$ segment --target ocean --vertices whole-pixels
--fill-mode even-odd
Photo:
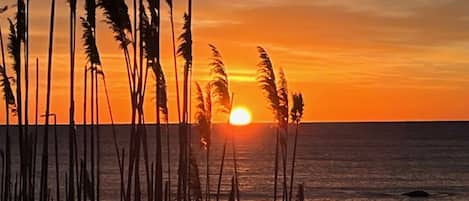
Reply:
[[[294,191],[295,196],[298,183],[304,184],[305,200],[324,201],[342,200],[355,201],[378,201],[423,200],[400,195],[403,193],[416,190],[423,190],[431,194],[427,201],[458,201],[469,200],[469,122],[393,122],[391,123],[305,123],[300,125],[298,143]],[[222,186],[223,200],[226,200],[230,190],[233,171],[231,136],[235,136],[238,166],[241,200],[272,200],[273,194],[275,146],[275,128],[269,124],[253,124],[245,127],[227,127],[223,125],[214,125],[212,136],[211,160],[209,165],[211,197],[213,201],[216,190],[222,147],[225,138],[229,139]],[[110,126],[100,126],[101,138],[101,201],[119,200],[120,180],[115,150]],[[176,192],[177,174],[178,138],[176,125],[169,125],[170,152],[172,191]],[[58,126],[60,178],[61,184],[65,183],[65,172],[68,160],[67,126]],[[192,133],[193,149],[199,165],[200,178],[203,193],[205,190],[205,151],[200,147],[198,131],[194,129]],[[55,185],[55,158],[52,143],[49,147],[49,186],[54,193]],[[128,125],[118,125],[117,135],[119,147],[128,149],[129,143]],[[154,125],[148,125],[148,140],[151,160],[155,158]],[[290,175],[293,141],[295,130],[292,126],[289,131],[288,179]],[[17,170],[19,156],[17,142],[13,144],[13,170]],[[82,137],[83,127],[78,126],[79,152],[83,152]],[[4,135],[5,127],[0,127],[0,149],[4,149]],[[163,151],[165,181],[167,178],[167,155],[165,147]],[[279,176],[279,200],[281,197],[283,176]],[[54,134],[49,136],[50,143],[54,142]],[[37,149],[40,155],[42,139]],[[140,171],[143,176],[145,171],[142,165]],[[166,143],[166,134],[163,134],[163,143]],[[61,195],[65,196],[63,185]],[[37,175],[41,174],[38,167]],[[37,164],[41,165],[38,157]],[[51,134],[55,131],[51,128]]]

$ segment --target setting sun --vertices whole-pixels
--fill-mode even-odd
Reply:
[[[233,109],[230,115],[230,124],[235,125],[241,126],[243,125],[247,125],[251,123],[251,114],[249,110],[243,107],[238,107]]]

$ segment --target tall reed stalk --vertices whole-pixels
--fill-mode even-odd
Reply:
[[[5,167],[3,171],[5,176],[2,180],[2,200],[7,200],[11,199],[10,191],[11,192],[10,186],[11,180],[11,165],[10,136],[9,132],[10,120],[9,121],[10,113],[10,109],[14,109],[16,107],[15,102],[15,98],[11,87],[10,78],[7,73],[4,48],[2,31],[0,25],[0,45],[2,61],[2,66],[0,66],[0,84],[2,88],[5,105],[5,119],[6,123],[5,140],[4,138],[5,146]]]
[[[281,122],[280,114],[279,109],[280,111],[280,101],[278,95],[276,81],[272,63],[269,56],[266,51],[262,47],[258,47],[258,51],[260,56],[261,61],[258,65],[257,74],[257,80],[261,88],[268,100],[269,105],[273,113],[274,119],[277,123]],[[277,191],[278,169],[279,143],[280,137],[279,126],[276,126],[276,143],[275,152],[274,175],[274,190],[273,195],[274,201],[277,199]]]
[[[209,199],[209,179],[210,181],[209,172],[209,162],[211,138],[211,99],[210,84],[206,88],[205,96],[200,86],[196,81],[196,88],[195,99],[196,103],[195,115],[194,120],[195,118],[197,128],[200,136],[201,147],[206,150],[206,181],[205,196],[205,200],[208,201]]]
[[[177,112],[178,118],[178,122],[181,122],[180,100],[179,87],[178,73],[177,62],[176,43],[176,40],[174,26],[173,6],[173,1],[171,0],[166,0],[167,3],[169,8],[170,18],[171,30],[172,40],[173,60],[174,73],[175,77],[176,94]]]
[[[190,199],[190,189],[188,188],[190,181],[190,164],[188,163],[190,154],[190,148],[191,144],[190,137],[190,125],[189,118],[190,106],[189,102],[190,98],[190,77],[192,69],[192,32],[191,28],[192,10],[192,1],[190,0],[188,2],[188,10],[184,16],[184,20],[183,33],[179,36],[180,44],[177,51],[178,55],[182,57],[185,61],[184,66],[183,89],[182,123],[180,123],[179,131],[180,147],[179,167],[178,174],[178,185],[177,200],[181,201],[182,198],[185,201]]]
[[[121,174],[121,182],[127,183],[120,188],[125,201],[130,201],[132,192],[135,200],[141,199],[141,192],[139,168],[140,158],[140,154],[143,144],[143,154],[147,183],[152,183],[153,179],[150,178],[152,174],[149,169],[149,160],[147,156],[148,148],[146,145],[146,129],[144,125],[144,98],[148,68],[144,68],[143,63],[143,53],[144,48],[151,49],[153,53],[147,55],[147,66],[159,67],[159,54],[154,53],[159,51],[157,42],[159,36],[156,31],[159,30],[159,26],[156,22],[159,17],[155,14],[159,12],[159,1],[148,1],[149,9],[152,15],[150,36],[155,37],[152,43],[144,40],[147,32],[142,25],[144,24],[145,12],[143,8],[143,1],[133,0],[133,6],[134,10],[133,15],[133,25],[130,19],[127,6],[124,0],[110,1],[112,0],[99,0],[99,7],[103,8],[106,21],[110,26],[119,45],[123,52],[127,71],[131,104],[131,127],[129,149],[128,165],[125,171],[127,175]],[[157,167],[155,179],[155,189],[148,187],[148,199],[153,200],[153,194],[156,199],[162,197],[162,182],[160,182],[162,169]],[[156,167],[160,165],[161,157],[157,157]],[[157,146],[157,152],[161,151],[161,146]]]
[[[55,164],[55,170],[56,188],[56,200],[59,201],[60,201],[60,183],[59,164],[58,148],[58,144],[57,125],[56,115],[55,113],[51,113],[49,114],[44,114],[40,116],[42,117],[51,116],[53,117],[54,127],[54,146]]]
[[[70,87],[69,94],[70,92],[69,115],[69,134],[68,138],[69,144],[69,163],[68,172],[69,176],[68,181],[68,188],[69,192],[67,198],[68,201],[73,201],[75,198],[75,159],[76,161],[75,155],[77,151],[77,147],[75,147],[76,140],[75,119],[75,105],[74,86],[75,82],[74,78],[75,68],[75,59],[76,23],[76,10],[77,0],[68,0],[70,11],[70,16],[69,20],[70,26],[69,38],[70,42],[69,46],[70,60]]]
[[[48,196],[47,189],[48,167],[48,144],[49,122],[50,100],[51,95],[50,91],[51,89],[52,65],[53,43],[54,34],[55,16],[55,0],[51,0],[50,22],[49,39],[48,61],[47,74],[47,81],[46,102],[46,106],[45,115],[46,113],[44,131],[43,150],[42,154],[41,175],[40,196],[39,201],[46,201]]]
[[[231,113],[232,103],[233,96],[230,97],[228,76],[226,72],[226,68],[222,58],[221,54],[218,50],[214,45],[208,44],[212,54],[209,65],[210,69],[210,73],[211,79],[209,83],[209,96],[217,106],[215,111],[227,114],[228,118],[227,119],[229,122],[229,114]],[[227,138],[225,137],[223,148],[222,157],[222,161],[220,169],[218,182],[216,199],[219,200],[219,196],[224,165],[226,147],[227,145]],[[207,171],[207,179],[209,182],[209,175]],[[235,170],[235,176],[237,181],[236,169]],[[234,152],[235,145],[232,146]],[[207,153],[207,158],[208,160],[209,153]],[[236,168],[237,165],[232,166]]]
[[[36,178],[36,174],[35,176],[36,171],[37,145],[38,141],[39,129],[38,121],[39,113],[39,105],[38,107],[39,101],[39,60],[40,59],[36,58],[36,71],[35,76],[36,74],[35,93],[35,128],[33,146],[33,158],[32,162],[33,164],[33,168],[32,173],[33,171],[32,186],[31,197],[35,198]]]
[[[289,197],[291,201],[294,182],[295,167],[296,157],[297,148],[298,134],[299,127],[303,113],[304,107],[303,98],[301,93],[293,93],[292,96],[293,104],[291,110],[291,120],[295,125],[295,134],[293,152],[292,164],[291,168],[290,185]]]
[[[289,196],[288,192],[287,181],[287,168],[288,136],[288,127],[289,111],[288,92],[286,76],[283,69],[280,67],[278,75],[277,91],[279,100],[279,105],[278,118],[279,126],[283,132],[280,136],[280,143],[282,155],[283,179],[283,194],[284,200],[289,201],[288,195]]]

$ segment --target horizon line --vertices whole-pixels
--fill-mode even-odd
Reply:
[[[360,120],[328,121],[304,121],[299,124],[348,124],[371,123],[469,123],[469,119],[465,119],[461,120]],[[275,122],[267,121],[257,121],[249,124],[249,125],[256,124],[276,124]],[[117,126],[128,125],[132,124],[129,122],[121,122],[113,124]],[[105,122],[107,123],[100,123],[99,126],[111,126],[111,123]],[[227,124],[227,122],[211,122],[216,125]],[[57,123],[57,126],[68,126],[68,123]],[[180,123],[174,122],[170,122],[169,125],[176,125]],[[145,125],[152,125],[156,123],[150,122],[149,123],[145,123]],[[17,124],[10,124],[9,126],[13,127],[17,127]],[[1,127],[5,127],[7,124],[0,124]],[[83,126],[83,124],[75,124],[75,126]],[[43,126],[46,124],[42,123],[37,126]],[[34,124],[30,124],[29,127],[34,127]],[[49,124],[49,126],[54,126],[53,124]],[[195,124],[194,122],[189,124]],[[91,126],[89,123],[87,126]],[[163,127],[166,124],[162,124]]]

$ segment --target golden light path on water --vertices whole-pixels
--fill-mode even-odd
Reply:
[[[231,111],[230,118],[230,124],[233,125],[241,126],[250,124],[252,120],[251,114],[249,110],[247,108],[243,107],[236,107]]]

